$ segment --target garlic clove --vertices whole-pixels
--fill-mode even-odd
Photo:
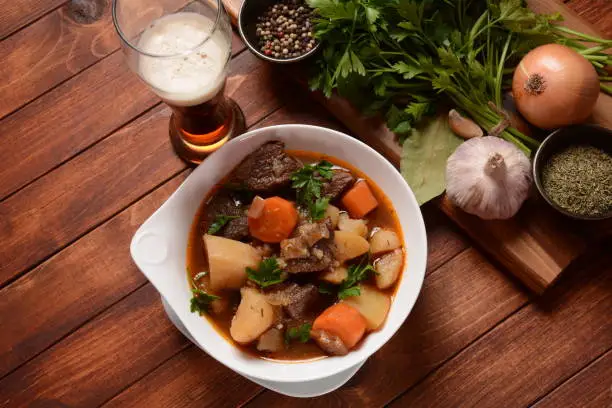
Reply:
[[[479,138],[473,138],[460,145],[448,159],[446,170],[447,195],[454,204],[465,211],[484,219],[506,219],[515,215],[527,197],[531,183],[531,165],[530,161],[521,150],[511,143],[494,136],[486,136]]]
[[[469,119],[464,117],[455,110],[453,109],[449,111],[449,125],[452,131],[459,136],[465,139],[470,139],[476,137],[482,137],[484,134],[483,130],[479,127],[476,123]]]

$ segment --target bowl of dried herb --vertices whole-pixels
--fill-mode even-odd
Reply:
[[[572,218],[584,220],[599,220],[612,218],[612,131],[598,125],[582,124],[558,129],[549,135],[542,143],[536,153],[533,162],[533,174],[536,186],[543,198],[555,209],[563,214]]]

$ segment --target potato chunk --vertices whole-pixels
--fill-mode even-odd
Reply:
[[[207,234],[204,237],[204,244],[206,249],[209,266],[210,280],[211,290],[216,291],[224,289],[238,289],[242,287],[246,281],[247,277],[245,267],[256,268],[261,260],[261,255],[256,249],[249,245],[238,241]]]
[[[366,221],[361,219],[350,219],[347,213],[341,213],[338,224],[338,229],[342,231],[352,232],[360,236],[365,238],[367,236],[368,232]]]
[[[253,288],[247,287],[241,288],[241,301],[231,323],[230,330],[231,337],[237,342],[243,344],[247,344],[254,341],[274,324],[277,316],[277,308],[268,303],[264,294]]]
[[[342,281],[348,277],[348,273],[347,268],[343,266],[340,266],[333,269],[327,271],[319,275],[319,279],[334,284],[338,284],[342,283]]]
[[[336,231],[334,234],[334,241],[336,248],[335,255],[337,262],[343,262],[347,260],[355,258],[368,252],[370,245],[366,239],[354,233],[345,231]]]
[[[391,252],[384,255],[375,261],[374,267],[377,273],[375,277],[377,288],[384,289],[391,287],[396,281],[401,271],[403,264],[403,251],[400,249],[396,249]]]
[[[390,230],[382,229],[375,232],[370,239],[370,250],[373,255],[376,255],[395,250],[401,246],[401,242],[399,238],[395,232]]]
[[[336,228],[338,224],[340,215],[340,211],[339,208],[334,206],[330,204],[330,205],[327,206],[325,214],[325,218],[330,218],[332,226],[332,230]]]
[[[391,301],[389,296],[379,291],[375,288],[369,285],[359,285],[360,291],[360,295],[347,298],[342,301],[354,307],[362,314],[366,321],[368,330],[376,330],[383,324],[389,311]]]

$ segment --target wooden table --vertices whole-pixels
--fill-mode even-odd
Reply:
[[[252,406],[417,406],[449,407],[466,406],[609,407],[612,402],[612,258],[609,241],[592,250],[544,296],[538,299],[486,257],[433,206],[424,206],[429,240],[428,274],[416,307],[396,336],[367,362],[359,373],[341,390],[312,401],[290,399],[268,391],[235,374],[189,343],[166,319],[157,293],[131,261],[127,247],[135,230],[185,179],[190,170],[172,153],[167,133],[169,110],[127,69],[111,22],[108,0],[0,0],[0,119],[0,241],[0,407],[153,406]],[[281,123],[310,123],[342,129],[341,125],[268,66],[244,50],[244,45],[236,35],[227,92],[241,105],[251,129]],[[572,0],[568,5],[612,37],[612,1]]]

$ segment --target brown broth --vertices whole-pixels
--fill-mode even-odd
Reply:
[[[256,350],[255,345],[243,346],[233,342],[229,332],[230,324],[240,299],[239,291],[226,291],[217,294],[222,297],[222,301],[229,301],[232,307],[227,307],[224,311],[213,316],[203,315],[225,339],[253,357],[276,361],[291,362],[297,362],[310,361],[328,357],[313,341],[306,343],[293,342],[290,347],[281,352],[264,354]],[[353,166],[337,158],[313,152],[294,150],[287,150],[287,153],[299,159],[304,163],[308,163],[326,160],[337,166],[348,170],[357,178],[367,180],[368,184],[379,203],[379,207],[366,217],[370,226],[392,229],[397,233],[401,240],[402,247],[405,251],[402,230],[397,214],[391,202],[377,185],[361,171]],[[208,271],[208,264],[206,258],[203,241],[202,226],[203,216],[208,202],[225,182],[229,176],[215,187],[202,203],[197,212],[190,231],[187,248],[187,278],[191,283],[196,274],[202,271]],[[402,273],[393,287],[385,291],[393,301],[397,289],[402,279],[404,267],[402,267]],[[209,290],[209,277],[205,276],[198,281],[203,290]]]

